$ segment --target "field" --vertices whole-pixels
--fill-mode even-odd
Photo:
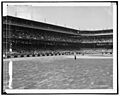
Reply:
[[[103,59],[105,58],[86,58],[77,58],[76,60],[72,57],[70,58],[66,56],[49,56],[47,57],[37,57],[31,58],[30,56],[28,60],[27,58],[21,59],[13,59],[13,75],[12,88],[15,89],[112,89],[113,87],[113,59],[111,58]],[[8,83],[9,79],[8,72],[8,66],[9,60],[4,60],[3,65],[3,81],[4,89],[8,88]]]

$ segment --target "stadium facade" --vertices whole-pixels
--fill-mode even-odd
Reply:
[[[23,57],[28,56],[26,57],[33,56],[60,55],[74,54],[75,51],[78,54],[97,54],[95,53],[104,54],[112,54],[113,44],[113,31],[112,29],[102,30],[88,31],[84,31],[68,28],[56,25],[49,24],[41,22],[34,21],[16,17],[10,16],[4,16],[2,20],[4,20],[2,22],[3,42],[3,52],[4,58],[19,57]]]

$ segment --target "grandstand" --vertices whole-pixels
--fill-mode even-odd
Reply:
[[[46,23],[30,20],[25,19],[11,16],[4,16],[3,19],[3,56],[4,58],[21,57],[40,56],[65,55],[75,54],[73,53],[75,52],[78,54],[109,54],[107,53],[112,54],[113,46],[113,30],[111,29],[104,30],[86,31],[83,30],[83,31],[75,29],[68,28],[56,25],[54,25]]]

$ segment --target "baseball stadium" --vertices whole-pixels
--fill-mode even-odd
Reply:
[[[91,30],[79,30],[70,28],[42,22],[20,18],[12,16],[3,16],[2,21],[2,37],[3,69],[3,88],[8,89],[12,88],[13,89],[112,89],[113,87],[113,29],[99,30],[89,31]],[[11,72],[12,80],[10,85],[9,64],[12,60],[12,74]]]

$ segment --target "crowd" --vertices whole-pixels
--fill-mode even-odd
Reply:
[[[80,53],[89,54],[101,54],[108,53],[112,53],[114,51],[111,49],[99,48],[94,48],[90,49],[89,47],[89,49],[85,48],[80,50],[82,52]]]
[[[107,39],[103,38],[105,39],[91,39],[83,40],[82,43],[108,43],[106,42],[112,43],[113,41],[111,37],[111,39]]]
[[[4,56],[10,56],[25,55],[35,55],[33,56],[37,55],[41,56],[56,55],[71,55],[75,53],[76,51],[76,54],[83,54],[81,55],[85,54],[83,55],[88,54],[112,54],[113,50],[112,49],[98,48],[87,48],[75,49],[71,50],[73,49],[70,50],[66,48],[62,49],[54,49],[56,50],[49,49],[45,48],[47,49],[35,48],[36,47],[30,48],[21,47],[17,48],[18,47],[14,48],[13,49],[11,53],[8,49],[7,53],[6,51],[3,52]]]
[[[12,37],[14,38],[27,39],[40,40],[54,41],[70,42],[80,42],[81,40],[77,38],[69,37],[69,36],[57,33],[51,33],[53,32],[49,33],[51,32],[47,33],[44,31],[38,32],[40,31],[36,32],[34,32],[24,31],[26,32],[22,31],[16,31],[16,33],[15,31],[13,35],[12,33]]]
[[[39,40],[54,41],[64,42],[79,43],[100,43],[113,42],[112,38],[89,38],[91,37],[87,38],[88,37],[85,38],[77,37],[64,34],[51,32],[41,31],[37,31],[33,32],[25,31],[22,30],[22,31],[19,30],[14,32],[13,31],[12,38],[27,39]]]

